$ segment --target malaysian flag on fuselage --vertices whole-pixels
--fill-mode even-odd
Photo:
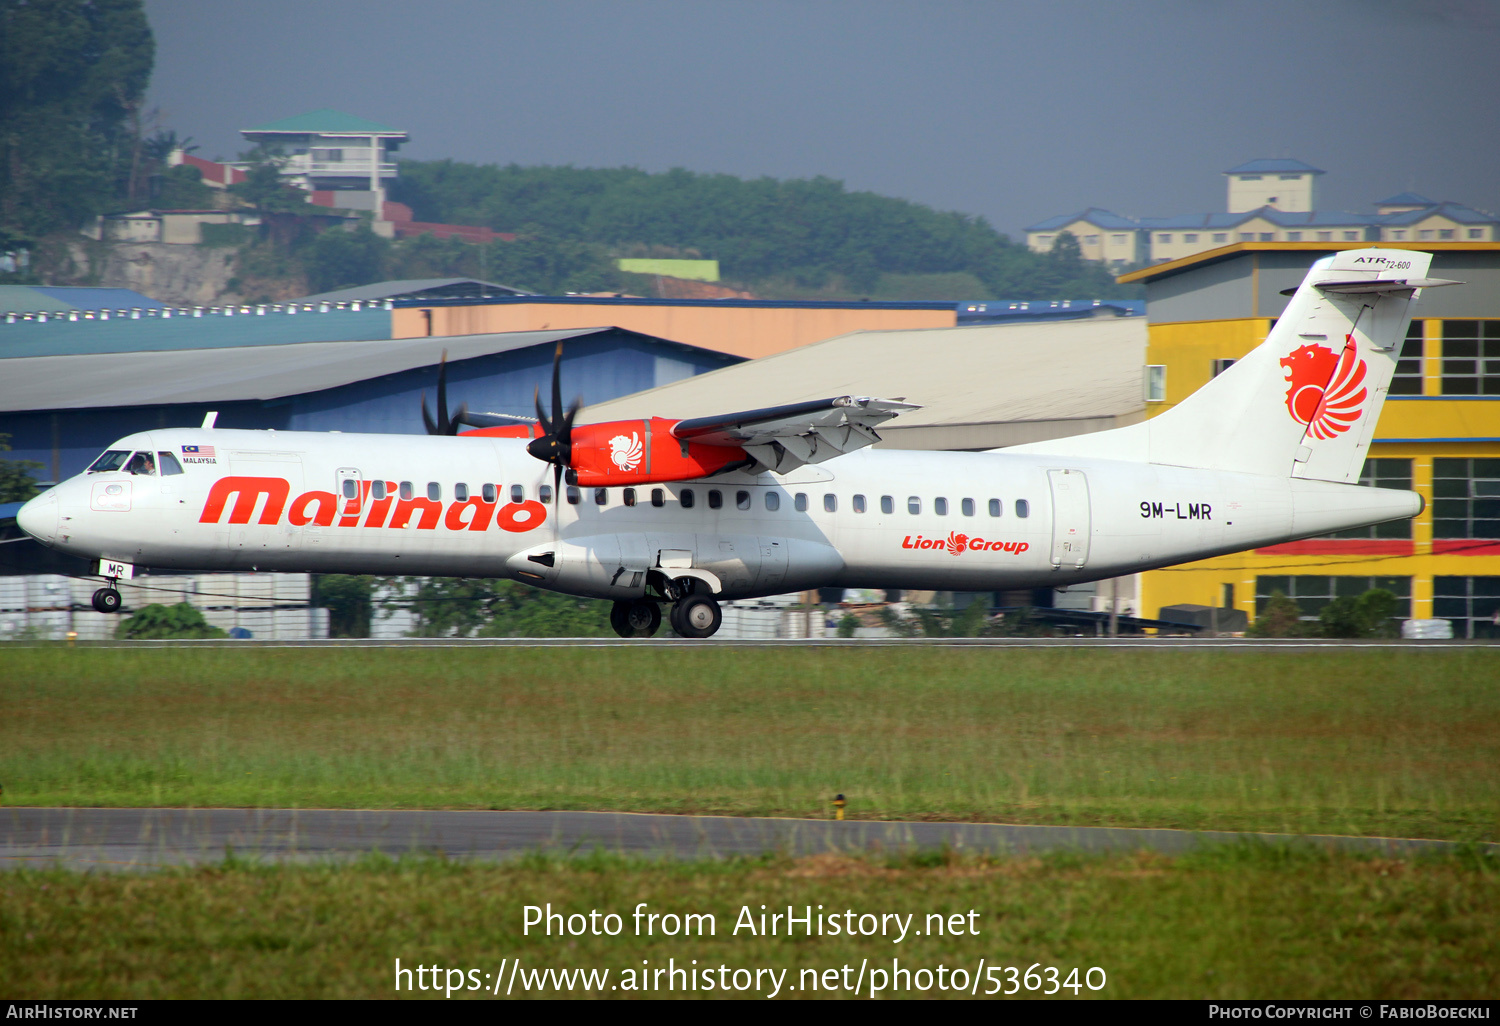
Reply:
[[[181,450],[184,455],[210,457],[215,456],[215,448],[211,445],[182,445]]]

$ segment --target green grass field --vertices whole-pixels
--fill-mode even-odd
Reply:
[[[670,966],[787,970],[779,997],[849,996],[824,989],[830,968],[844,987],[867,958],[867,968],[928,970],[963,968],[980,992],[1026,988],[1025,971],[1038,962],[1036,987],[1052,989],[1044,970],[1056,966],[1060,986],[1073,968],[1104,970],[1101,991],[1080,986],[1080,997],[1251,998],[1492,998],[1500,989],[1495,923],[1500,920],[1500,867],[1475,854],[1400,861],[1246,847],[1170,859],[1145,855],[996,860],[824,858],[647,864],[600,855],[566,862],[534,858],[509,866],[463,866],[429,860],[270,868],[236,865],[136,875],[29,871],[0,874],[0,977],[12,998],[394,997],[395,963],[479,972],[457,977],[458,997],[490,998],[491,976],[519,958],[521,970],[610,970],[601,996],[632,996],[623,971]],[[922,930],[928,914],[960,914],[977,936],[767,937],[732,932],[744,905],[756,916],[762,903],[772,910],[822,905],[830,912],[915,914],[910,926]],[[619,937],[523,935],[524,906],[549,903],[560,913],[615,912],[622,917]],[[639,901],[658,913],[712,913],[714,936],[635,937],[630,914]],[[922,993],[887,991],[881,996],[956,996],[933,988]],[[1018,972],[980,975],[979,960]],[[534,996],[523,974],[511,997]],[[1074,991],[1060,988],[1056,1000],[1074,1000]],[[427,990],[401,996],[445,997]]]
[[[1486,650],[1173,651],[1058,649],[740,649],[681,647],[629,649],[88,649],[7,647],[0,670],[0,779],[6,804],[77,805],[524,808],[826,816],[832,794],[848,794],[850,816],[1371,834],[1478,840],[1500,839],[1500,659]]]

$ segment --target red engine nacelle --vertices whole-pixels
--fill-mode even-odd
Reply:
[[[657,483],[702,478],[748,459],[746,452],[737,446],[707,445],[682,441],[672,435],[670,430],[679,421],[660,418],[645,420],[620,421],[578,426],[573,429],[571,463],[581,487],[599,487]]]
[[[671,429],[679,421],[662,418],[579,425],[572,430],[571,465],[580,487],[601,487],[661,483],[705,477],[748,458],[743,448],[685,442],[672,436]],[[542,430],[539,423],[478,429],[462,433],[467,436],[522,438],[540,437]]]

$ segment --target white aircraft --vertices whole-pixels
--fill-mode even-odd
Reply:
[[[578,404],[563,412],[555,362],[550,416],[538,401],[538,424],[502,424],[495,415],[449,414],[440,376],[437,423],[422,405],[429,437],[216,429],[212,426],[139,432],[117,441],[88,470],[29,501],[18,514],[19,526],[46,546],[100,560],[96,609],[118,610],[116,583],[139,568],[504,577],[565,593],[614,600],[613,625],[626,638],[655,634],[665,605],[678,635],[708,638],[722,622],[718,601],[825,587],[991,590],[1070,585],[1416,515],[1424,504],[1416,492],[1362,487],[1357,482],[1420,288],[1456,283],[1426,278],[1430,254],[1365,248],[1317,260],[1264,343],[1183,402],[1154,419],[1116,430],[980,453],[871,450],[880,423],[916,406],[897,400],[848,397],[683,421],[654,419],[573,426]]]

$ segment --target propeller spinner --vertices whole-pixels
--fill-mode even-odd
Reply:
[[[571,466],[573,421],[582,406],[581,396],[577,399],[562,413],[560,367],[563,345],[559,340],[554,355],[551,392],[552,408],[550,416],[542,406],[539,387],[535,395],[536,410],[543,434],[528,444],[527,449],[531,456],[554,465],[554,494],[559,493],[563,470]]]

